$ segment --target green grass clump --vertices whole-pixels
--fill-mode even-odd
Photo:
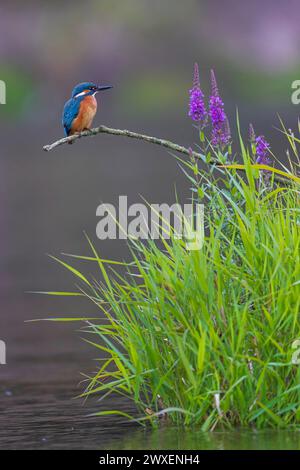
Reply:
[[[194,199],[205,204],[205,242],[201,250],[188,251],[184,242],[171,235],[170,241],[162,238],[159,243],[131,241],[132,260],[129,264],[105,262],[101,260],[91,242],[92,256],[88,259],[99,264],[101,281],[95,282],[69,264],[62,262],[83,283],[79,291],[99,307],[106,320],[90,320],[83,329],[90,334],[89,340],[105,357],[94,376],[90,378],[84,395],[117,393],[134,399],[140,411],[140,423],[149,420],[157,424],[161,419],[178,424],[197,424],[204,430],[212,430],[219,426],[253,426],[257,428],[297,426],[300,422],[300,366],[293,362],[293,342],[300,338],[300,231],[299,180],[287,172],[290,184],[275,183],[273,175],[266,183],[266,174],[251,164],[248,152],[242,144],[243,174],[235,168],[220,167],[215,164],[207,170],[199,170],[196,161],[180,161],[191,183]],[[115,264],[125,266],[125,273],[120,271]],[[111,413],[100,409],[98,415]],[[110,412],[124,414],[116,409]]]

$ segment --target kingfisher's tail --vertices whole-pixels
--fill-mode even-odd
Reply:
[[[71,135],[71,132],[69,128],[65,125],[64,126],[65,136],[68,137]],[[68,144],[73,144],[73,141],[69,141]]]

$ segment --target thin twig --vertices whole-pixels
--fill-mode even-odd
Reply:
[[[61,145],[72,142],[82,137],[87,137],[96,135],[101,133],[120,136],[127,137],[140,140],[162,146],[171,150],[182,154],[189,155],[193,154],[194,158],[199,158],[203,160],[203,155],[197,152],[191,151],[189,149],[167,140],[130,131],[110,128],[102,125],[96,128],[90,130],[84,131],[82,133],[63,138],[49,145],[45,145],[43,148],[44,151],[50,151]]]

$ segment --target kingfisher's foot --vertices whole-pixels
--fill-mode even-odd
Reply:
[[[82,131],[85,132],[89,132],[87,133],[92,134],[92,130],[90,128],[86,128]]]
[[[80,138],[81,137],[81,133],[79,132],[75,132],[71,134],[69,134],[69,137],[73,135],[75,135],[79,137]],[[73,139],[72,141],[68,141],[68,144],[73,144],[74,143]]]

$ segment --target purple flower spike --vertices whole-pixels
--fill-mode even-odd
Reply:
[[[219,96],[219,92],[215,75],[214,70],[211,70],[211,83],[212,95],[215,96]]]
[[[270,165],[271,161],[271,160],[268,155],[269,153],[270,148],[270,144],[265,140],[264,136],[258,136],[255,141],[256,145],[256,154],[257,158],[256,159],[256,163],[264,165]]]
[[[211,94],[210,101],[209,110],[212,126],[212,135],[211,142],[213,146],[218,147],[222,149],[228,145],[231,137],[230,132],[229,123],[226,115],[224,109],[224,104],[219,94],[216,80],[215,75],[213,70],[211,70]]]
[[[226,117],[224,127],[224,137],[226,142],[229,143],[231,140],[231,131],[229,121],[227,117],[226,115]]]
[[[189,92],[190,97],[189,104],[189,111],[188,115],[192,118],[192,120],[196,122],[200,129],[202,129],[205,127],[207,120],[207,113],[204,101],[204,95],[200,87],[199,72],[198,64],[195,62],[194,69],[193,88]]]
[[[253,125],[251,124],[253,123],[250,123],[249,128],[249,140],[251,144],[255,144],[256,140],[256,137]]]
[[[200,88],[200,84],[199,71],[198,63],[195,63],[194,66],[193,84],[193,88]]]

